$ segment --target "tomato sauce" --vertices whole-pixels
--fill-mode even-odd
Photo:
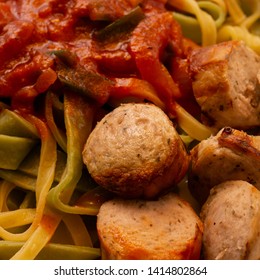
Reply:
[[[0,5],[0,98],[9,98],[12,109],[35,114],[34,102],[36,98],[51,89],[62,92],[63,87],[68,87],[72,83],[71,89],[80,95],[88,86],[82,84],[90,82],[94,92],[84,92],[87,98],[93,99],[101,106],[109,99],[109,95],[113,90],[113,79],[126,78],[134,78],[146,80],[156,90],[159,97],[165,104],[166,108],[172,108],[176,99],[187,96],[183,90],[173,78],[172,74],[174,70],[173,64],[164,61],[165,53],[170,53],[170,57],[185,59],[186,53],[181,30],[171,13],[165,10],[165,1],[144,0],[125,1],[81,0],[10,0]],[[77,66],[71,71],[65,71],[66,67],[73,67],[60,60],[56,53],[61,50],[74,54]],[[83,75],[92,79],[84,79],[80,84],[78,80],[72,81],[73,77],[83,77]],[[80,75],[71,75],[80,68]],[[182,76],[179,72],[183,69],[178,68],[179,73],[175,77]],[[107,36],[102,37],[105,32],[109,30]],[[81,85],[81,89],[77,89],[77,84]],[[94,86],[98,82],[102,86]],[[95,34],[101,34],[98,38]],[[61,80],[61,70],[63,75]]]

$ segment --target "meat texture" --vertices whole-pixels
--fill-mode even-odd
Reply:
[[[179,135],[167,115],[159,108],[152,104],[140,103],[128,103],[118,107],[108,114],[96,125],[86,143],[83,153],[83,160],[87,167],[89,172],[95,181],[101,186],[121,196],[134,198],[139,197],[152,198],[158,195],[165,189],[172,187],[176,184],[183,178],[187,171],[189,162],[189,157],[182,141]]]
[[[197,199],[200,203],[204,203],[207,198],[212,187],[227,180],[244,180],[254,185],[260,190],[260,136],[251,136],[244,132],[228,127],[221,129],[218,134],[200,142],[200,143],[191,150],[191,167],[189,173],[189,188],[191,192]]]
[[[210,195],[207,201],[204,205],[201,212],[201,218],[204,224],[203,245],[203,255],[205,259],[239,260],[246,259],[260,259],[260,191],[246,181],[234,180],[236,181],[227,181],[216,186],[211,190]]]
[[[192,85],[195,97],[202,110],[202,121],[216,132],[225,126],[229,126],[239,129],[246,129],[260,126],[260,57],[253,51],[246,46],[243,42],[237,41],[229,41],[206,47],[193,50],[189,58],[192,81]]]
[[[135,199],[129,200],[116,198],[103,204],[100,209],[97,220],[97,229],[102,251],[102,259],[115,259],[164,260],[197,259],[200,257],[203,227],[202,222],[189,204],[177,195],[169,192],[167,195],[162,196],[157,200],[147,200]]]

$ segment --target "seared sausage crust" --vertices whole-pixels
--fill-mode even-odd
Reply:
[[[97,224],[97,228],[101,246],[103,259],[143,259],[151,260],[194,259],[198,259],[200,255],[203,227],[201,221],[190,205],[185,201],[175,194],[170,193],[161,197],[157,200],[145,200],[137,199],[127,200],[118,198],[104,203],[101,207],[98,215]]]

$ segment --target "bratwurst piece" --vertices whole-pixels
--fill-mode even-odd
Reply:
[[[83,160],[90,174],[99,185],[119,195],[126,197],[140,197],[151,198],[157,196],[161,191],[171,187],[178,183],[184,176],[188,168],[189,158],[184,145],[181,139],[169,118],[161,109],[152,104],[138,103],[129,103],[118,107],[108,114],[96,125],[88,139],[84,148],[83,155]]]
[[[163,260],[199,259],[202,241],[203,226],[201,221],[190,205],[176,194],[171,193],[162,196],[157,200],[127,199],[114,199],[104,203],[101,207],[97,217],[97,229],[101,247],[103,259],[116,259]]]
[[[260,136],[252,136],[242,131],[226,127],[219,131],[217,135],[202,141],[191,150],[191,167],[189,171],[189,178],[188,182],[191,193],[203,204],[207,198],[212,187],[227,180],[244,180],[254,185],[260,190]]]
[[[203,254],[205,259],[240,260],[243,259],[260,259],[260,191],[247,182],[239,180],[234,181],[227,181],[220,184],[211,189],[210,195],[203,207],[201,213],[201,218],[204,224],[203,245]]]
[[[226,126],[230,126],[239,129],[245,129],[260,126],[260,56],[246,46],[243,42],[237,41],[229,41],[207,47],[195,49],[189,57],[192,81],[192,85],[195,97],[202,110],[202,121],[216,131]]]

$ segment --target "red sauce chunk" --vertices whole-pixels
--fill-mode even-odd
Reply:
[[[129,1],[125,0],[116,1],[88,0],[41,0],[37,1],[23,0],[12,0],[0,4],[0,98],[9,99],[13,109],[20,111],[36,114],[34,104],[39,95],[43,95],[49,90],[60,93],[68,89],[76,94],[80,94],[101,106],[109,100],[111,94],[117,90],[118,79],[138,79],[150,84],[146,89],[152,88],[152,94],[156,91],[158,97],[165,105],[166,110],[172,107],[176,99],[186,100],[187,95],[187,88],[173,78],[180,77],[183,81],[186,69],[178,67],[176,76],[172,72],[172,60],[177,61],[186,57],[186,47],[180,26],[173,18],[172,13],[165,9],[166,1],[142,0]],[[136,83],[133,89],[129,88],[123,94],[133,94],[136,89]]]

